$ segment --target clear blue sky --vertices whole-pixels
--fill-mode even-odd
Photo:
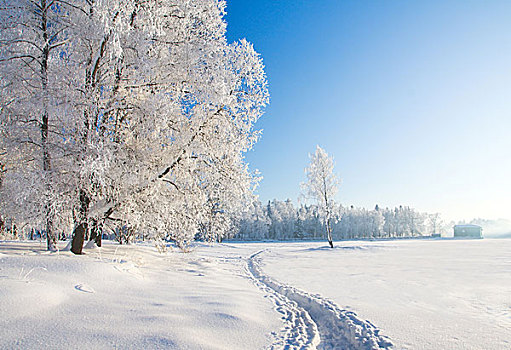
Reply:
[[[257,126],[264,130],[262,139],[246,157],[252,168],[260,169],[264,178],[258,191],[261,200],[290,198],[296,202],[310,153],[318,143],[335,158],[337,171],[342,179],[337,200],[344,204],[368,207],[410,205],[422,211],[443,213],[446,219],[511,218],[511,1],[311,1],[227,0],[228,41],[247,38],[264,58],[272,101]]]

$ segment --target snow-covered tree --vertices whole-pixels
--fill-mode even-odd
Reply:
[[[439,213],[435,213],[431,214],[428,214],[427,216],[430,234],[438,234],[442,230],[445,225]]]
[[[130,232],[142,232],[158,239],[172,239],[184,247],[201,230],[207,239],[219,239],[231,229],[242,207],[253,200],[252,191],[259,177],[250,172],[243,156],[259,138],[259,132],[253,128],[268,101],[267,83],[261,58],[250,43],[244,40],[229,44],[226,39],[225,2],[216,0],[140,1],[115,0],[101,1],[3,1],[1,11],[2,34],[0,64],[3,78],[1,84],[1,123],[8,137],[0,140],[7,170],[2,191],[2,207],[8,206],[12,216],[28,221],[46,221],[49,240],[54,243],[53,228],[66,229],[74,221],[76,253],[80,253],[83,238],[99,226],[116,233],[127,227]],[[39,67],[45,62],[45,44],[49,50],[47,80]],[[45,39],[43,20],[55,20],[47,29],[50,40]],[[31,24],[32,30],[20,29]],[[64,218],[57,223],[55,216]]]
[[[70,32],[78,16],[76,9],[80,6],[81,1],[15,0],[1,0],[0,5],[0,71],[1,77],[0,116],[2,128],[6,128],[1,147],[6,153],[6,168],[4,194],[9,192],[10,198],[6,210],[26,221],[32,221],[44,226],[46,232],[48,249],[54,249],[56,241],[56,226],[61,225],[64,218],[60,215],[66,205],[67,181],[60,181],[67,177],[62,165],[66,162],[69,153],[63,133],[74,124],[68,117],[67,109],[72,91],[67,84],[68,71],[62,62],[66,61],[66,51],[72,39]]]
[[[235,239],[250,240],[259,240],[268,239],[268,233],[271,222],[267,214],[267,211],[263,208],[262,203],[258,200],[254,200],[243,213],[243,216],[239,222],[238,231],[234,236]]]
[[[303,187],[309,197],[315,200],[318,206],[320,216],[324,224],[328,242],[333,249],[332,234],[332,217],[334,205],[334,198],[337,192],[339,181],[337,177],[334,173],[334,161],[318,144],[314,154],[309,155],[310,161],[310,165],[305,170],[307,181],[303,183]]]

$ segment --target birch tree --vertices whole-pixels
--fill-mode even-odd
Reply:
[[[308,180],[302,184],[307,196],[315,200],[318,206],[319,213],[324,225],[328,242],[331,248],[333,248],[332,235],[332,217],[334,206],[334,198],[338,190],[339,179],[333,172],[334,168],[334,160],[318,145],[313,155],[309,154],[310,162],[309,166],[305,168],[305,173]]]
[[[10,178],[18,181],[13,192],[19,202],[10,202],[27,208],[26,215],[33,217],[39,217],[46,231],[48,249],[55,249],[56,239],[55,227],[63,197],[56,183],[61,171],[60,164],[66,156],[65,139],[62,134],[63,130],[67,129],[65,109],[67,105],[69,88],[64,87],[66,74],[65,68],[59,64],[62,60],[64,49],[70,39],[68,29],[72,26],[76,5],[66,1],[28,0],[2,0],[0,4],[0,61],[1,79],[0,116],[3,126],[9,129],[1,143],[6,152],[6,184]]]

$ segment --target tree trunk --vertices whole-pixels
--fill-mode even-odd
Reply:
[[[332,231],[330,221],[330,219],[327,219],[326,224],[327,235],[327,239],[331,248],[334,248],[332,238]]]
[[[334,248],[332,238],[330,237],[329,236],[328,240],[330,247],[330,248]]]
[[[57,238],[54,232],[53,231],[53,215],[50,209],[48,203],[46,206],[46,231],[47,245],[47,249],[51,251],[55,251],[57,248]]]
[[[85,233],[87,229],[87,224],[85,223],[80,223],[75,229],[73,233],[73,238],[72,243],[71,252],[78,255],[82,254],[82,250],[85,236]]]
[[[98,247],[101,247],[102,245],[102,228],[99,228],[96,232],[97,234],[95,238],[95,242]]]
[[[79,198],[80,204],[79,212],[77,216],[78,221],[75,229],[73,233],[72,247],[71,251],[75,254],[82,254],[83,243],[85,239],[88,228],[88,209],[90,200],[86,192],[82,190],[80,190]]]
[[[97,246],[100,247],[101,247],[102,241],[102,228],[98,221],[97,220],[93,220],[91,230],[90,241],[94,241]]]
[[[43,46],[41,54],[41,77],[42,97],[43,107],[40,126],[41,132],[41,140],[43,163],[43,170],[45,177],[45,185],[47,193],[44,205],[45,209],[46,222],[47,246],[47,250],[55,250],[57,246],[57,238],[53,229],[53,212],[49,198],[52,191],[51,180],[51,160],[49,148],[48,134],[49,128],[48,97],[49,90],[48,87],[48,63],[50,51],[50,44],[49,39],[47,14],[49,9],[46,0],[41,0],[40,4],[41,12],[41,24],[40,28],[42,31]]]

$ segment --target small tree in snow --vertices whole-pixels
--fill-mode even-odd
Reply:
[[[442,228],[445,224],[442,219],[440,213],[435,213],[431,214],[427,214],[429,226],[431,233],[431,234],[435,234],[440,233],[438,232],[442,230]]]
[[[332,216],[334,205],[334,197],[338,190],[337,186],[339,182],[337,176],[333,173],[334,163],[333,158],[328,156],[328,154],[318,145],[314,154],[309,155],[310,161],[310,166],[304,169],[308,180],[302,185],[307,195],[316,201],[318,206],[320,216],[324,224],[329,244],[333,249],[332,234]]]

